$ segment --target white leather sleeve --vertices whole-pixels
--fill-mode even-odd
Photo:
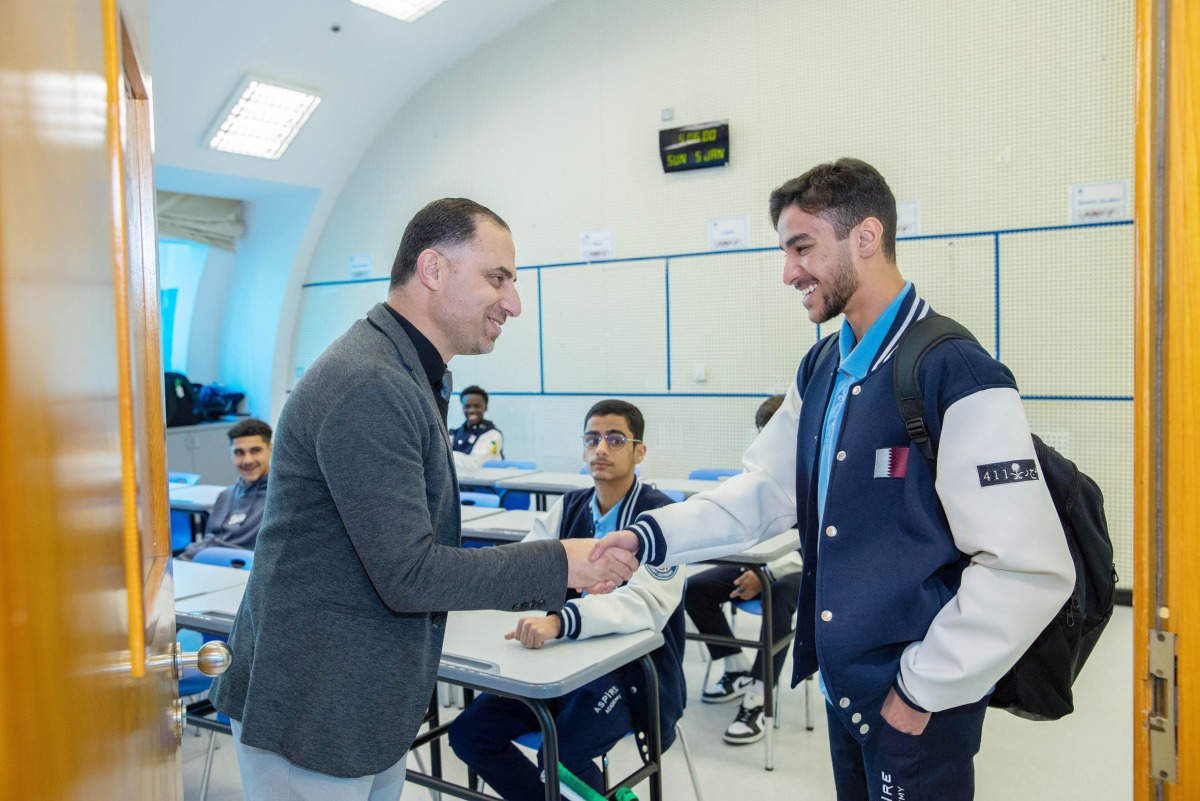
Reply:
[[[558,539],[561,526],[564,506],[561,495],[548,512],[535,516],[531,529],[523,539],[524,542],[548,539]]]
[[[912,701],[933,712],[977,701],[1006,673],[1067,600],[1074,586],[1074,570],[1062,527],[1043,478],[983,486],[979,467],[1036,458],[1022,403],[1015,389],[992,387],[959,399],[945,412],[938,450],[936,489],[958,549],[971,556],[971,563],[963,572],[958,593],[939,611],[922,641],[910,645],[901,657],[900,685]]]
[[[765,566],[773,580],[778,580],[789,575],[801,572],[803,568],[803,563],[799,551],[794,551],[769,563]]]
[[[646,566],[638,569],[627,583],[606,595],[588,594],[581,598],[568,601],[562,614],[568,637],[577,625],[579,639],[613,633],[629,633],[643,630],[662,631],[670,617],[682,601],[685,583],[685,567],[668,571],[674,574],[665,579],[654,577]],[[577,621],[568,620],[571,615],[577,616]]]
[[[793,381],[781,407],[754,441],[743,457],[744,473],[726,479],[714,489],[694,495],[682,503],[673,504],[647,513],[660,527],[667,545],[664,566],[677,565],[739,552],[795,526],[797,519],[795,490],[797,429],[801,401]]]

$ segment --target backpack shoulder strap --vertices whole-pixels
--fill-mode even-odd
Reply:
[[[978,342],[968,329],[950,318],[933,314],[910,324],[900,341],[893,359],[893,378],[896,402],[909,436],[918,447],[928,463],[932,474],[936,477],[936,456],[923,415],[924,408],[920,378],[920,368],[923,360],[929,352],[943,342],[950,339],[962,339]]]
[[[808,383],[817,367],[825,361],[831,352],[836,349],[840,333],[836,330],[822,341],[820,348],[815,358],[803,361],[800,366],[797,378],[797,390],[802,398],[806,391]]]

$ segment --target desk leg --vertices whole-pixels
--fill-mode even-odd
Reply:
[[[535,493],[535,505],[536,511],[547,511],[547,495],[543,492]]]
[[[559,756],[558,752],[556,724],[545,703],[537,699],[526,699],[522,699],[530,707],[538,721],[542,736],[542,758],[545,776],[544,783],[546,801],[560,801],[560,789],[558,775]]]
[[[770,580],[761,566],[755,565],[753,569],[761,584],[762,606],[762,614],[759,649],[761,654],[764,680],[764,693],[765,769],[771,772],[774,768],[774,736],[775,698],[777,691],[773,665],[774,660],[773,609]]]
[[[649,777],[651,801],[663,801],[662,782],[662,748],[659,689],[657,674],[649,654],[640,657],[639,662],[646,679],[646,702],[648,706],[649,729],[647,735],[648,760],[655,767]]]

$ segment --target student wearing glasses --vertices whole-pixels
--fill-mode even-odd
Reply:
[[[546,615],[519,618],[516,629],[502,636],[534,650],[556,640],[568,648],[559,655],[570,659],[568,641],[613,633],[627,633],[649,629],[662,632],[666,642],[651,655],[659,679],[661,728],[664,750],[674,741],[674,727],[684,708],[685,688],[681,662],[685,639],[683,606],[684,574],[680,568],[641,567],[626,584],[607,595],[569,593],[565,606]],[[547,512],[536,519],[526,541],[600,537],[629,525],[640,513],[670,504],[672,499],[637,480],[634,467],[645,459],[644,420],[639,408],[621,400],[603,400],[591,407],[585,418],[583,458],[595,487],[567,493]],[[603,676],[573,692],[549,702],[558,727],[560,763],[599,792],[604,791],[602,773],[593,761],[630,732],[646,726],[642,670],[631,664]],[[455,753],[505,799],[542,798],[541,765],[535,766],[512,743],[519,736],[538,729],[537,719],[522,701],[483,694],[450,724],[449,741]]]
[[[464,418],[463,426],[449,431],[456,468],[477,467],[492,459],[503,459],[503,435],[493,422],[485,418],[488,407],[488,393],[479,386],[472,385],[464,389],[460,394]]]

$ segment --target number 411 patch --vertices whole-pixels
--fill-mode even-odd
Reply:
[[[987,487],[1026,481],[1034,481],[1039,480],[1039,476],[1036,461],[1032,459],[1027,459],[1001,463],[995,463],[977,466],[980,486]]]

